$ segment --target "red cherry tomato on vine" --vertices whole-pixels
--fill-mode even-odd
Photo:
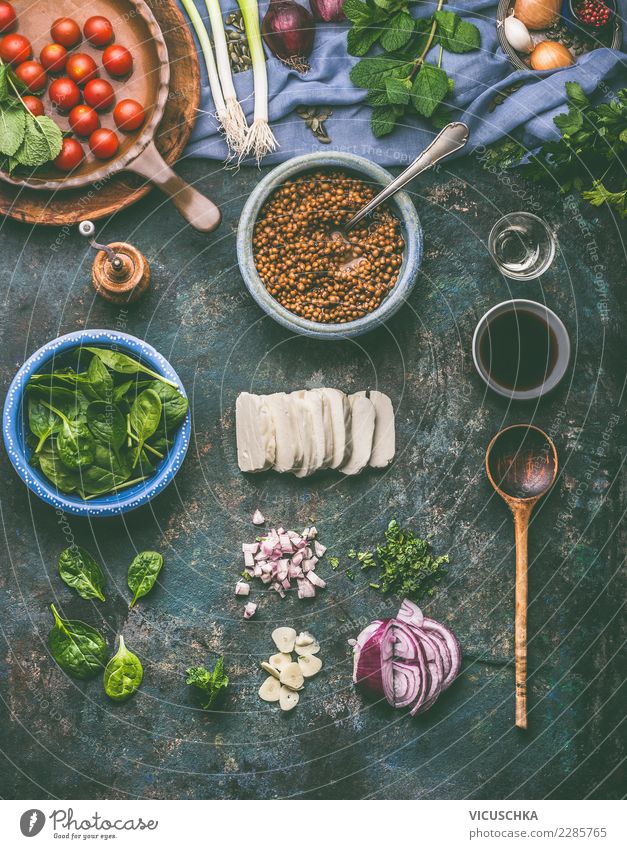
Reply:
[[[126,99],[119,102],[116,106],[113,113],[114,120],[118,128],[124,132],[131,132],[137,129],[144,123],[145,117],[144,109],[137,101],[130,99]]]
[[[92,57],[84,53],[77,53],[69,55],[66,65],[66,70],[67,76],[79,85],[83,85],[96,77],[98,71],[97,66]]]
[[[22,99],[26,107],[31,114],[36,117],[41,116],[45,114],[44,106],[40,98],[32,95],[25,95]]]
[[[88,137],[96,130],[100,127],[100,121],[98,116],[94,109],[86,105],[82,104],[74,107],[69,114],[69,124],[72,130],[77,136]]]
[[[27,88],[30,92],[35,93],[43,91],[46,87],[48,78],[44,67],[38,62],[34,60],[29,60],[18,65],[15,71],[16,76]]]
[[[5,1],[0,2],[0,33],[8,32],[14,25],[16,21],[16,14],[14,8],[9,2],[4,2]]]
[[[89,137],[89,145],[92,152],[96,158],[104,160],[112,158],[117,152],[119,148],[119,142],[115,132],[106,128],[96,129]]]
[[[104,50],[102,61],[105,68],[111,76],[122,77],[131,73],[133,66],[133,59],[129,50],[121,45],[114,44],[109,46]]]
[[[83,29],[83,33],[86,39],[93,45],[97,47],[103,47],[113,41],[114,34],[111,22],[105,16],[91,16],[85,23]]]
[[[62,72],[65,68],[67,60],[67,52],[66,48],[59,44],[53,43],[45,46],[40,53],[40,59],[41,63],[46,70],[52,73]]]
[[[0,58],[5,62],[13,65],[17,65],[30,59],[32,55],[32,47],[30,41],[24,36],[16,33],[4,36],[0,41]]]
[[[55,106],[64,111],[68,111],[78,104],[80,100],[80,91],[75,83],[66,77],[64,77],[53,81],[50,86],[49,91],[49,95],[51,100]]]
[[[97,110],[105,110],[114,102],[115,98],[114,90],[111,84],[105,80],[98,78],[87,83],[83,92],[84,99],[87,104]]]
[[[76,21],[68,17],[63,17],[55,20],[52,25],[50,32],[53,41],[67,48],[75,47],[81,40],[81,31]]]
[[[63,138],[62,147],[61,151],[54,161],[57,168],[64,171],[71,171],[77,167],[84,159],[84,152],[82,146],[76,139],[70,138]]]

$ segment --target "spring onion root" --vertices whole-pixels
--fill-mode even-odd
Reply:
[[[278,144],[268,122],[268,84],[266,64],[260,29],[258,0],[238,0],[244,23],[252,62],[254,89],[254,113],[253,124],[248,130],[245,147],[240,157],[249,154],[254,154],[258,164],[262,158],[276,149]]]
[[[248,127],[243,110],[238,100],[233,81],[222,15],[219,0],[204,0],[209,14],[215,50],[218,74],[225,103],[225,116],[223,124],[227,138],[234,151],[241,155],[245,149],[248,131]]]

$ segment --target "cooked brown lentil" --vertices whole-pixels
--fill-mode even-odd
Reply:
[[[253,249],[256,268],[266,288],[274,298],[291,312],[313,321],[327,323],[344,323],[360,318],[376,309],[398,280],[404,246],[400,222],[384,204],[350,231],[346,238],[338,237],[338,231],[359,209],[373,198],[379,189],[343,172],[319,171],[289,181],[279,188],[261,209],[253,234]]]

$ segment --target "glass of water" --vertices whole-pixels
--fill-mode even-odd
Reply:
[[[523,212],[514,212],[504,216],[496,222],[489,235],[488,246],[491,254],[501,272],[508,278],[518,280],[528,280],[538,277],[548,269],[554,258],[556,246],[555,237],[545,221],[531,213]]]

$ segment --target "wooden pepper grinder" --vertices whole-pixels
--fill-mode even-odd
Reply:
[[[95,227],[92,221],[82,221],[79,225],[79,231],[97,252],[92,267],[92,283],[97,293],[109,301],[118,304],[130,303],[140,298],[149,286],[151,274],[149,265],[144,255],[132,245],[122,242],[114,242],[108,245],[102,245],[94,240]]]

